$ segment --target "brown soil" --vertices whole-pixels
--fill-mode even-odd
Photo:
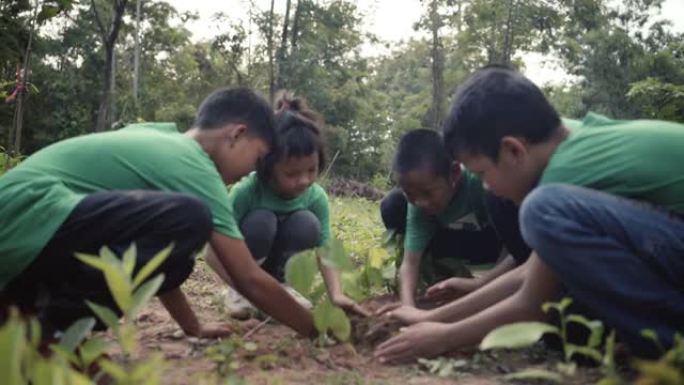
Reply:
[[[223,314],[218,295],[222,286],[205,265],[199,263],[194,273],[183,287],[192,305],[203,322],[232,322],[242,340],[233,353],[226,355],[228,364],[219,370],[219,364],[208,357],[207,348],[228,342],[224,341],[191,338],[186,338],[156,299],[137,319],[142,357],[154,352],[162,353],[167,361],[162,384],[219,384],[218,378],[228,373],[243,378],[247,384],[404,384],[408,385],[449,384],[481,385],[501,383],[500,375],[536,364],[534,359],[524,354],[492,356],[466,354],[455,357],[468,364],[446,377],[431,374],[420,365],[400,366],[385,366],[372,359],[372,348],[398,331],[399,325],[380,319],[365,319],[353,318],[353,333],[351,343],[322,347],[316,343],[299,337],[291,330],[274,322],[263,323],[257,320],[231,321]],[[367,303],[369,308],[375,309],[392,299],[381,296]],[[119,354],[112,348],[111,356],[116,358]],[[578,383],[587,383],[584,378]]]

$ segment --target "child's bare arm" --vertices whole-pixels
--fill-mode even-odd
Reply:
[[[421,255],[420,253],[405,251],[401,266],[400,265],[399,274],[400,298],[403,305],[415,306],[415,295],[419,274],[419,270]]]
[[[345,295],[342,288],[339,272],[321,262],[321,257],[318,255],[318,264],[325,283],[330,300],[333,304],[342,308],[346,311],[352,312],[365,317],[370,316],[369,312],[350,298]]]
[[[214,232],[211,238],[211,245],[216,254],[218,260],[234,283],[235,289],[247,298],[250,302],[270,315],[275,319],[292,328],[302,335],[309,337],[315,336],[316,332],[311,313],[303,307],[272,277],[262,269],[255,261],[243,240],[230,238],[224,235]]]
[[[480,342],[485,335],[497,327],[514,322],[545,319],[541,307],[543,303],[553,298],[559,287],[559,281],[555,273],[534,253],[528,262],[523,284],[513,295],[478,313],[459,322],[449,324],[431,323],[420,323],[407,328],[398,335],[380,345],[376,351],[375,356],[384,362],[404,362],[411,361],[418,357],[428,357],[464,347],[475,345]]]
[[[179,325],[186,335],[198,337],[213,338],[229,335],[232,331],[228,325],[201,325],[194,312],[188,302],[186,297],[180,288],[176,288],[158,296],[160,300],[171,316]]]

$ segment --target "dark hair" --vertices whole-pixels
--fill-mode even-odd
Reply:
[[[247,132],[263,140],[272,146],[275,141],[274,118],[272,109],[267,101],[251,89],[243,87],[227,88],[216,90],[206,98],[199,107],[194,126],[202,130],[219,128],[231,123],[239,123],[244,124],[248,127]]]
[[[403,174],[414,170],[423,168],[432,171],[434,175],[447,177],[450,173],[453,161],[447,151],[442,138],[438,132],[428,129],[417,129],[406,132],[401,138],[397,147],[393,163],[393,171],[399,174]]]
[[[323,121],[320,115],[308,107],[306,101],[301,98],[295,98],[291,92],[281,91],[276,98],[275,129],[277,140],[276,145],[266,157],[262,160],[257,169],[259,179],[264,182],[270,179],[274,167],[277,162],[288,157],[299,157],[308,156],[316,152],[318,153],[318,161],[319,173],[325,166],[326,161],[325,150],[325,143],[323,129]]]
[[[540,143],[551,137],[562,124],[558,114],[539,88],[515,69],[503,66],[488,66],[477,71],[457,90],[450,113],[443,126],[443,134],[447,149],[453,157],[463,152],[477,154],[483,154],[496,161],[498,157],[500,142],[504,136],[519,136],[532,143]]]

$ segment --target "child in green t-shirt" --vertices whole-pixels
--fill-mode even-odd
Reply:
[[[620,121],[589,113],[580,125],[562,120],[540,89],[516,70],[499,66],[490,66],[475,72],[457,91],[452,109],[443,129],[447,149],[471,171],[481,176],[494,193],[508,198],[520,205],[520,226],[523,237],[533,251],[527,262],[460,300],[429,312],[409,322],[415,324],[379,346],[375,354],[382,362],[403,362],[478,344],[484,336],[497,327],[514,322],[545,320],[542,304],[564,295],[572,296],[577,307],[589,317],[598,319],[637,355],[657,355],[673,344],[684,323],[684,170],[684,124],[654,120]],[[659,345],[643,335],[646,328],[657,334]]]
[[[284,282],[284,269],[288,258],[300,251],[315,248],[321,252],[321,247],[330,241],[329,203],[325,190],[315,182],[325,163],[324,143],[321,120],[315,112],[309,109],[303,99],[293,97],[284,92],[276,104],[276,130],[278,146],[261,163],[257,172],[247,176],[231,188],[228,201],[243,238],[251,254],[264,270],[280,282]],[[332,303],[346,310],[365,315],[366,311],[342,293],[339,276],[336,272],[323,264],[318,263]],[[255,308],[236,291],[229,288],[225,294],[226,309],[235,318],[247,317]],[[208,259],[217,272],[229,283],[230,279],[209,253]],[[311,305],[292,288],[286,286],[289,292],[304,304]]]
[[[448,155],[440,133],[426,129],[418,129],[406,133],[399,142],[394,161],[393,168],[401,189],[392,190],[381,202],[381,214],[386,227],[405,234],[403,259],[399,272],[399,279],[401,304],[414,308],[416,288],[420,277],[427,285],[432,285],[426,292],[427,299],[445,300],[471,292],[497,276],[513,268],[517,260],[524,261],[530,253],[525,246],[522,251],[510,250],[515,257],[509,256],[493,269],[474,279],[464,264],[494,263],[501,254],[502,248],[489,215],[493,218],[502,213],[501,204],[487,204],[498,199],[488,195],[481,181],[473,174],[464,169]],[[381,312],[393,308],[396,304],[383,308]],[[515,222],[515,212],[511,215]],[[491,208],[497,209],[492,214]],[[409,311],[405,307],[402,312]]]

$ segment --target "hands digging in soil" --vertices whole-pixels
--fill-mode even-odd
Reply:
[[[445,352],[448,348],[444,342],[448,339],[446,324],[433,322],[422,322],[405,328],[400,329],[399,333],[378,346],[374,353],[374,358],[384,364],[401,364],[413,362],[418,358],[430,358]]]

